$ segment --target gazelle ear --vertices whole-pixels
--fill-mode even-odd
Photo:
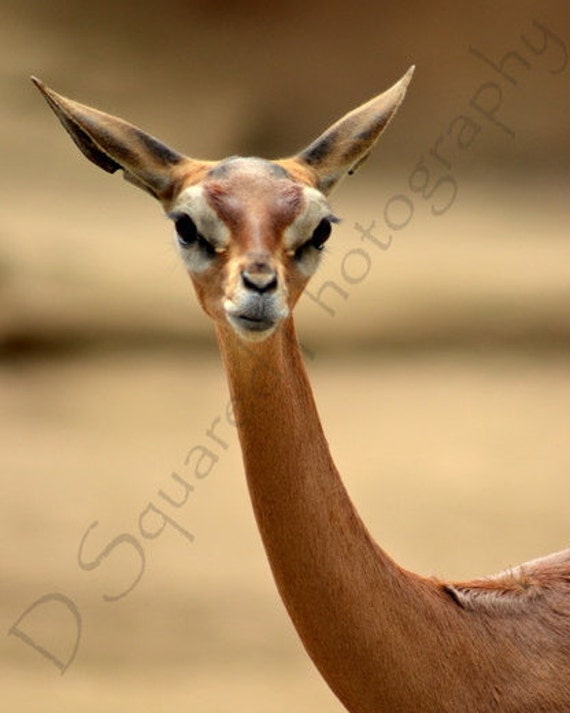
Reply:
[[[348,113],[333,125],[293,159],[310,168],[317,176],[317,189],[328,195],[345,174],[352,175],[367,158],[380,135],[396,112],[403,100],[414,70],[413,65],[404,76],[388,90]]]
[[[136,127],[121,119],[81,104],[59,95],[36,78],[31,78],[76,144],[87,158],[105,171],[112,173],[120,169],[124,171],[124,175],[127,180],[149,192],[160,200],[167,201],[173,193],[179,173],[176,169],[186,164],[194,164],[198,167],[203,164],[185,157]]]

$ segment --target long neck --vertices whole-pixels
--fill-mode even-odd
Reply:
[[[430,655],[437,655],[433,623],[443,598],[434,585],[404,572],[374,543],[349,498],[330,455],[295,336],[292,320],[288,320],[276,334],[261,343],[242,343],[229,328],[218,328],[218,337],[227,372],[251,498],[259,528],[278,589],[304,645],[326,680],[349,710],[369,713],[387,710],[409,710],[401,707],[402,695],[407,695],[410,710],[423,711],[427,695],[408,673]]]

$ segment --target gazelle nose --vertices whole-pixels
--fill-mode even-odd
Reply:
[[[276,271],[266,262],[262,261],[254,261],[249,264],[242,270],[241,275],[244,286],[249,289],[261,293],[269,292],[276,289],[278,283]]]

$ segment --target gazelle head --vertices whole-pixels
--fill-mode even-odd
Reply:
[[[127,122],[58,95],[37,79],[33,80],[79,148],[91,161],[109,173],[123,169],[125,178],[157,198],[174,224],[179,254],[193,282],[200,304],[208,315],[223,326],[229,325],[245,340],[261,340],[270,335],[290,313],[319,262],[321,252],[335,221],[326,197],[346,174],[352,174],[365,160],[402,101],[413,71],[412,67],[394,86],[341,118],[301,152],[291,158],[272,161],[256,158],[233,157],[217,162],[189,159]]]

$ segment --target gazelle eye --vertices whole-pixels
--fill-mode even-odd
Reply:
[[[312,249],[319,251],[323,249],[325,243],[328,239],[331,233],[332,227],[332,222],[336,219],[323,218],[314,230],[309,240],[298,247],[295,251],[295,259],[300,260]]]
[[[311,245],[318,250],[322,250],[325,242],[327,241],[330,236],[332,228],[331,222],[328,218],[323,218],[316,227],[311,237],[310,242]]]
[[[199,234],[196,226],[194,222],[187,214],[184,214],[175,219],[175,227],[179,242],[184,247],[188,247],[197,241]]]
[[[214,256],[216,253],[215,247],[200,234],[194,221],[186,214],[182,214],[175,219],[175,226],[179,244],[183,247],[186,248],[196,245],[210,256]]]

